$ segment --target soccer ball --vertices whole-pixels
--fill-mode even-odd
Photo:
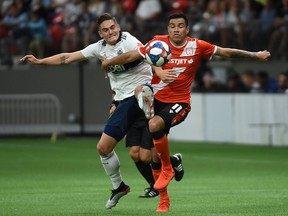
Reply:
[[[172,54],[171,55],[171,50],[168,44],[162,41],[156,40],[157,41],[153,41],[149,44],[148,44],[146,48],[145,57],[148,63],[156,66],[160,67],[167,63],[168,63],[171,58]]]

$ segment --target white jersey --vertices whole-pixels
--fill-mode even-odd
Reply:
[[[134,91],[137,86],[143,84],[148,83],[150,84],[152,77],[152,73],[151,66],[143,61],[137,60],[137,61],[122,65],[113,65],[108,67],[108,74],[110,81],[111,88],[116,94],[114,98],[116,100],[122,100],[131,96],[134,95]],[[143,44],[133,36],[127,32],[121,32],[119,40],[116,45],[110,45],[106,43],[103,39],[95,43],[88,46],[81,51],[85,58],[89,58],[108,59],[112,58],[126,52],[133,50],[137,50],[137,48]]]

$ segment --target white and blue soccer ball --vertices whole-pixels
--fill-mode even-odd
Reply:
[[[155,41],[153,41],[148,44],[146,48],[145,55],[146,61],[150,64],[160,67],[168,63],[171,58],[172,54],[171,55],[171,50],[169,46],[166,42],[157,40]]]

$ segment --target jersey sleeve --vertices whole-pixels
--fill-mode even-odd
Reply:
[[[202,40],[198,40],[198,42],[203,58],[208,59],[206,60],[210,60],[215,53],[217,48],[216,47],[216,46],[207,42]]]
[[[85,58],[89,59],[92,58],[96,58],[101,59],[100,52],[100,46],[99,48],[100,43],[98,41],[97,43],[91,44],[89,45],[85,48],[81,50],[81,52]]]
[[[127,37],[126,42],[127,40],[126,46],[127,50],[136,50],[140,47],[144,45],[138,40],[138,39],[127,32],[126,31]]]

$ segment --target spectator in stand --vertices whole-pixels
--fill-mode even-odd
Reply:
[[[31,11],[30,14],[30,18],[28,22],[27,23],[23,23],[18,27],[21,29],[26,29],[26,32],[30,33],[29,34],[29,53],[30,53],[40,58],[44,57],[46,53],[46,49],[47,45],[51,39],[47,29],[47,26],[45,21],[44,18],[41,18],[40,11]]]
[[[2,28],[7,32],[3,35],[1,39],[0,55],[1,59],[1,63],[5,65],[12,66],[13,64],[13,55],[17,54],[21,55],[27,52],[27,46],[28,36],[23,30],[19,28],[20,25],[27,22],[28,18],[28,14],[23,9],[23,5],[20,1],[16,1],[8,7],[4,17],[1,21],[0,26]]]
[[[80,42],[80,37],[78,25],[77,21],[79,17],[82,13],[81,2],[81,0],[72,0],[67,3],[64,8],[64,31],[62,41],[62,51],[65,52],[72,52],[77,50],[81,48],[79,46]]]
[[[251,18],[250,10],[239,0],[232,0],[230,1],[229,2],[229,10],[227,14],[227,21],[228,25],[231,30],[230,34],[228,35],[230,36],[229,40],[230,46],[233,46],[242,49],[244,48],[244,36],[246,25],[250,22]]]
[[[288,93],[288,70],[287,72],[283,72],[278,75],[278,93]]]
[[[254,27],[254,31],[250,34],[252,35],[252,39],[254,42],[256,47],[254,48],[257,50],[267,46],[269,43],[270,38],[273,27],[273,22],[276,15],[276,11],[274,6],[275,4],[276,3],[271,0],[266,0],[264,6],[264,7],[261,12],[259,18],[259,22],[258,29]]]
[[[207,61],[206,59],[202,59],[197,70],[194,81],[192,83],[191,90],[194,92],[199,92],[204,88],[203,77],[204,75],[207,71],[212,73],[212,71],[211,67],[207,65]]]
[[[200,21],[202,17],[202,12],[201,8],[198,3],[200,2],[197,0],[192,0],[188,1],[189,5],[188,4],[187,13],[186,11],[188,18],[189,16],[189,20],[191,20],[192,24],[196,23]]]
[[[52,18],[51,4],[51,0],[32,0],[30,4],[30,10],[33,11],[37,11],[41,18],[44,18],[48,25],[50,20],[51,22]]]
[[[145,43],[152,38],[152,35],[162,33],[162,30],[160,24],[159,26],[159,21],[161,17],[162,13],[162,8],[160,0],[152,0],[154,1],[148,0],[141,0],[137,7],[135,12],[137,28],[137,32],[136,37],[141,39],[139,40]]]
[[[259,84],[256,80],[256,79],[255,75],[253,71],[249,69],[248,69],[241,73],[241,80],[244,85],[244,92],[251,93],[255,93],[259,92]]]
[[[199,86],[199,88],[194,90],[194,92],[211,93],[222,93],[227,92],[227,89],[225,85],[217,80],[216,79],[212,70],[209,70],[205,71],[202,78],[203,86]]]
[[[66,5],[69,1],[67,0],[51,0],[51,10],[53,10],[55,14],[59,13],[63,13],[64,11],[64,9]]]
[[[88,1],[81,1],[81,7],[82,13],[78,17],[76,21],[77,26],[78,30],[78,35],[79,33],[80,38],[84,38],[84,40],[79,39],[79,44],[80,48],[83,48],[97,40],[91,41],[92,37],[90,37],[91,35],[86,32],[89,32],[90,27],[94,20],[93,14],[89,12],[88,8],[89,4]]]
[[[125,15],[131,16],[134,15],[136,9],[139,3],[139,0],[123,0],[122,2],[122,6],[125,13]]]
[[[272,32],[270,41],[269,45],[269,49],[273,54],[273,56],[277,59],[285,58],[288,59],[288,51],[287,53],[288,47],[288,0],[282,0],[281,3],[278,8],[276,16],[273,22],[273,32]]]
[[[85,14],[85,16],[87,20],[89,15],[90,19],[89,26],[84,29],[80,25],[80,28],[83,33],[84,43],[84,47],[88,46],[88,45],[97,41],[101,39],[100,38],[97,28],[97,20],[98,16],[94,16],[97,14],[101,11],[104,10],[114,15],[119,20],[119,24],[121,24],[121,29],[125,31],[130,31],[132,32],[134,29],[133,30],[129,29],[127,30],[127,16],[129,16],[130,11],[127,15],[126,12],[118,0],[110,0],[108,1],[98,1],[94,1],[92,6],[88,1],[88,5],[84,6],[83,5],[83,10],[82,14],[80,18]],[[99,6],[97,10],[97,5]]]
[[[265,70],[260,70],[256,75],[257,80],[259,84],[259,92],[262,93],[277,93],[277,81],[273,79],[270,78],[268,74]]]
[[[236,72],[233,72],[229,74],[227,80],[227,92],[234,93],[241,93],[245,92],[245,88],[244,85],[241,80],[239,76]]]
[[[53,15],[52,21],[49,26],[48,24],[48,29],[51,39],[51,43],[48,48],[50,49],[46,50],[50,53],[49,54],[53,55],[53,54],[61,52],[61,46],[63,35],[64,29],[63,31],[64,14],[62,13],[58,13]]]
[[[162,0],[162,2],[166,10],[167,10],[169,14],[178,13],[186,13],[188,9],[189,3],[189,1],[187,0]]]
[[[220,44],[220,37],[219,33],[218,28],[221,22],[223,21],[219,15],[219,6],[217,0],[210,0],[208,4],[206,9],[203,15],[202,23],[204,32],[203,33],[204,40],[206,40],[210,42],[210,43],[219,44]]]
[[[94,16],[92,17],[98,17],[99,15],[104,13],[106,8],[106,1],[100,0],[90,0],[88,8],[89,12]]]

